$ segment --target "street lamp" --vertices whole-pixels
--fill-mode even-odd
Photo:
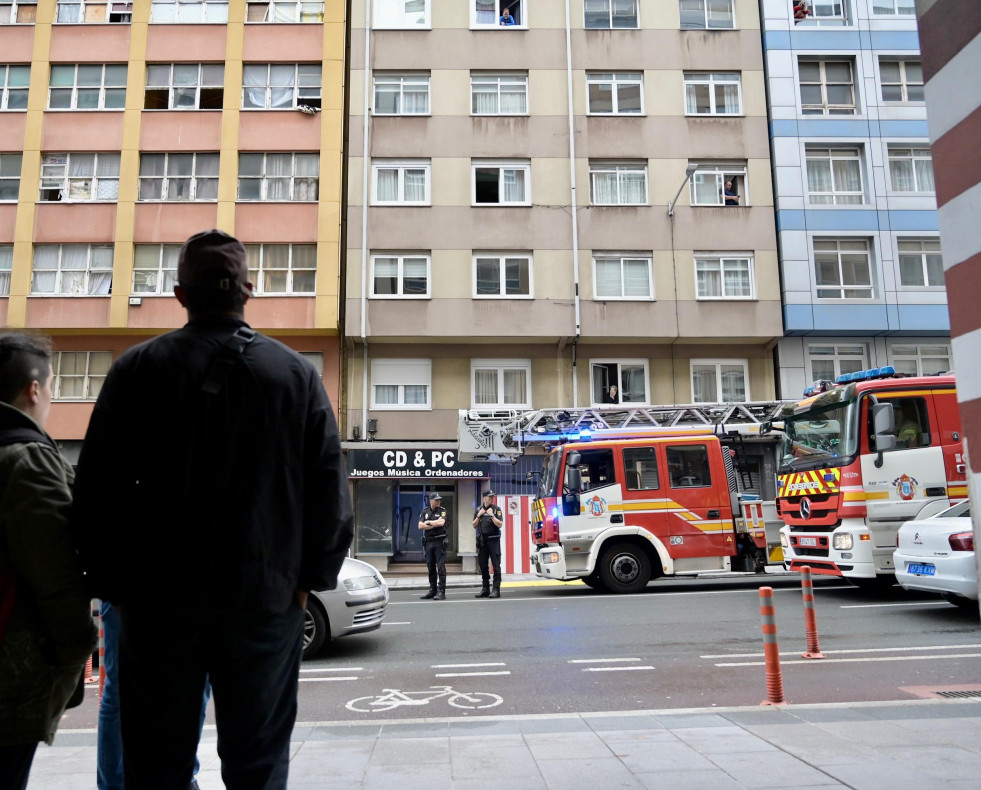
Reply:
[[[686,169],[685,180],[680,186],[673,200],[668,205],[668,216],[673,218],[674,208],[676,203],[682,191],[688,183],[693,175],[696,171],[699,165],[696,163],[690,163]]]

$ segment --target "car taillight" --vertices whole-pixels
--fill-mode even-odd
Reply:
[[[948,539],[949,544],[952,550],[959,551],[974,551],[973,532],[965,532],[950,535]]]

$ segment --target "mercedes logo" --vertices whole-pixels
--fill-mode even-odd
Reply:
[[[811,515],[811,501],[806,497],[801,499],[799,507],[800,511],[800,517],[804,520],[808,520]]]

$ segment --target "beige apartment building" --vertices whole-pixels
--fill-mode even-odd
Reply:
[[[504,496],[527,497],[535,488],[524,480],[525,465],[464,464],[455,458],[458,410],[759,401],[774,398],[773,347],[782,329],[760,24],[755,0],[356,0],[351,8],[346,242],[344,424],[359,523],[356,551],[395,561],[421,558],[416,522],[425,490],[439,489],[452,518],[451,558],[472,552],[471,508],[488,483]]]
[[[245,309],[249,323],[306,355],[319,370],[334,404],[340,396],[340,258],[345,12],[344,2],[221,0],[140,0],[136,3],[101,0],[9,0],[0,4],[0,327],[43,331],[54,337],[54,401],[47,427],[73,461],[110,362],[132,344],[182,325],[186,317],[173,295],[178,247],[190,234],[214,226],[233,233],[247,245],[256,294]],[[133,442],[140,441],[140,426],[133,425]]]

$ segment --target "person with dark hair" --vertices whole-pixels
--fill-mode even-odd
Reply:
[[[427,565],[429,584],[429,592],[420,597],[425,600],[445,600],[446,572],[445,565],[447,549],[447,512],[441,505],[441,495],[436,490],[429,493],[429,507],[424,509],[420,515],[418,526],[423,532],[423,547]]]
[[[478,553],[477,557],[482,581],[481,591],[474,597],[481,598],[500,598],[501,580],[501,529],[503,525],[503,512],[495,503],[495,493],[491,490],[485,490],[482,495],[482,505],[475,510],[473,525],[477,532],[476,539]],[[493,565],[493,588],[491,585],[489,565]]]
[[[309,362],[288,347],[249,328],[243,310],[252,292],[244,245],[226,232],[208,229],[189,238],[179,251],[175,295],[189,314],[186,326],[126,350],[110,369],[94,409],[78,465],[75,524],[79,536],[99,532],[98,547],[80,546],[97,597],[118,606],[120,707],[125,786],[139,789],[186,788],[191,784],[205,683],[211,682],[223,781],[228,788],[286,788],[290,737],[295,720],[306,599],[309,591],[332,589],[353,536],[353,516],[336,421],[321,378]]]
[[[0,788],[25,789],[38,742],[52,742],[63,713],[71,701],[78,705],[82,671],[97,642],[82,574],[73,546],[69,525],[73,471],[43,428],[50,410],[52,395],[50,340],[44,338],[14,333],[0,335]]]

